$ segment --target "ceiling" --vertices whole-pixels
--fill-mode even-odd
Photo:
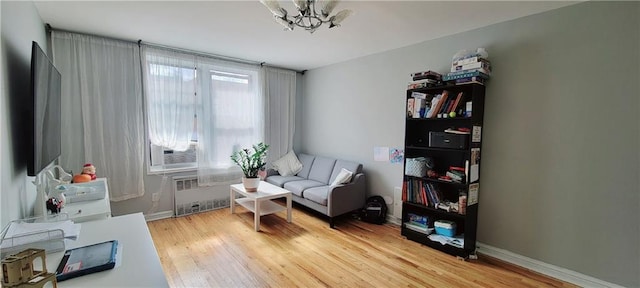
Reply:
[[[322,27],[312,34],[301,29],[286,31],[274,21],[268,9],[256,1],[34,1],[35,5],[43,21],[54,28],[135,41],[140,39],[145,42],[253,61],[300,71],[316,68],[453,34],[558,8],[577,3],[564,1],[495,1],[491,2],[479,1],[343,1],[333,10],[351,9],[355,13],[342,22],[342,26],[330,29]],[[281,1],[281,6],[293,14],[294,8],[292,1]]]

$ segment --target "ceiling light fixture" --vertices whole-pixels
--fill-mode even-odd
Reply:
[[[295,6],[298,14],[294,16],[289,14],[284,8],[280,7],[278,1],[264,0],[259,1],[268,8],[273,14],[276,22],[285,27],[285,30],[292,31],[296,25],[312,33],[320,26],[325,23],[329,24],[329,28],[337,27],[346,18],[353,13],[352,11],[347,9],[339,12],[334,15],[330,16],[331,13],[338,3],[338,0],[330,0],[322,1],[322,7],[319,13],[316,10],[316,4],[320,1],[314,0],[293,0]]]

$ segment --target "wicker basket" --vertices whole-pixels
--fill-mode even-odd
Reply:
[[[427,172],[427,158],[421,157],[417,157],[419,158],[408,158],[406,159],[405,168],[405,175],[419,177],[425,177]]]

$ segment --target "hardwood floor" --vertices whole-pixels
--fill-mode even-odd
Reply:
[[[262,216],[260,233],[253,230],[253,214],[240,206],[232,216],[228,208],[183,217],[147,222],[169,284],[174,287],[386,287],[576,287],[570,284],[535,273],[522,268],[480,255],[480,259],[465,261],[403,238],[395,225],[375,225],[351,219],[337,220],[335,229],[330,229],[327,220],[311,212],[293,206],[293,223],[286,223],[286,212]]]

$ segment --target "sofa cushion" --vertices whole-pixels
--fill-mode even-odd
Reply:
[[[313,163],[315,158],[315,156],[300,153],[298,156],[299,161],[301,162],[303,166],[302,170],[296,175],[306,179],[307,179]]]
[[[336,162],[336,159],[329,158],[317,156],[313,162],[311,169],[308,179],[317,181],[322,183],[326,185],[330,183],[329,180],[332,174],[333,169]]]
[[[320,186],[318,187],[310,188],[305,190],[303,199],[304,198],[324,206],[327,206],[328,200],[328,190],[332,187],[328,186]]]
[[[303,197],[303,191],[304,191],[309,188],[321,186],[325,186],[327,184],[312,180],[299,180],[297,181],[286,182],[283,187],[285,189],[300,197]]]
[[[337,160],[333,168],[333,169],[330,180],[328,183],[333,183],[333,182],[336,178],[343,168],[354,173],[352,174],[355,175],[361,173],[362,173],[362,164],[357,163],[351,161]]]
[[[266,178],[266,182],[270,183],[279,187],[283,187],[284,184],[288,182],[300,180],[304,180],[304,178],[297,176],[288,176],[274,175]]]
[[[344,168],[342,168],[340,173],[337,176],[332,182],[330,185],[333,186],[340,184],[345,184],[349,183],[352,177],[353,174],[354,173]]]
[[[303,167],[301,162],[298,159],[292,149],[281,158],[277,160],[272,163],[273,168],[278,171],[281,176],[291,176],[296,174],[301,171]]]

